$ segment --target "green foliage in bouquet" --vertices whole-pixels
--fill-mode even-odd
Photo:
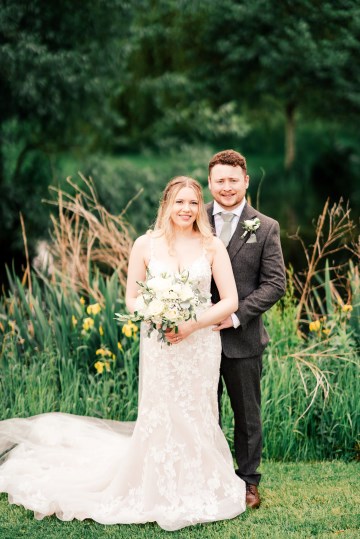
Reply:
[[[164,272],[157,276],[153,276],[148,269],[146,281],[137,281],[139,288],[139,294],[136,300],[134,314],[128,314],[115,313],[116,319],[120,322],[129,321],[136,322],[143,321],[148,324],[148,337],[155,329],[158,333],[158,340],[170,344],[165,337],[166,330],[173,329],[177,332],[179,323],[193,319],[196,320],[196,310],[199,305],[204,304],[210,300],[210,294],[206,294],[200,291],[197,282],[190,279],[188,270],[172,274]]]

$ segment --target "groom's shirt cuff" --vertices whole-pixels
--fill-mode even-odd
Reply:
[[[241,324],[236,314],[234,313],[232,313],[231,316],[233,324],[233,326],[235,329],[239,327]]]

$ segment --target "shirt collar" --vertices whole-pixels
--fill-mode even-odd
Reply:
[[[241,204],[236,208],[230,212],[221,207],[216,200],[214,200],[213,211],[213,215],[216,215],[223,212],[228,213],[232,213],[239,217],[239,219],[246,203],[246,201],[245,196]]]

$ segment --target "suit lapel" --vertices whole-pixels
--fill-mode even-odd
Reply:
[[[233,259],[234,257],[243,246],[249,237],[249,232],[244,235],[244,231],[243,224],[244,220],[251,219],[256,216],[254,209],[246,203],[239,220],[238,224],[232,237],[227,248],[229,253],[230,259]]]
[[[214,235],[216,236],[215,222],[213,212],[213,202],[207,207],[207,211],[209,222],[211,226],[213,234]]]
[[[243,210],[239,220],[238,224],[232,237],[227,248],[230,258],[233,259],[234,257],[246,242],[249,236],[249,232],[243,237],[244,232],[243,225],[244,220],[251,219],[256,217],[256,213],[253,208],[246,203]],[[214,235],[216,235],[215,223],[214,219],[213,210],[213,202],[207,208],[208,218]]]

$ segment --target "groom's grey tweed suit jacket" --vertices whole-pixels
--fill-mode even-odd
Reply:
[[[239,297],[239,305],[236,314],[240,321],[240,328],[229,328],[221,331],[222,349],[226,357],[233,358],[247,358],[261,355],[269,341],[269,337],[261,319],[261,315],[280,299],[285,294],[286,282],[284,262],[281,248],[279,224],[274,220],[262,214],[246,203],[241,216],[239,222],[227,248],[231,261]],[[256,233],[256,242],[247,243],[250,237],[250,232],[243,238],[244,231],[243,224],[244,220],[251,219],[259,217],[261,223]],[[208,203],[207,210],[209,219],[214,231],[213,203]],[[212,282],[212,303],[219,301],[219,295],[214,282]]]

